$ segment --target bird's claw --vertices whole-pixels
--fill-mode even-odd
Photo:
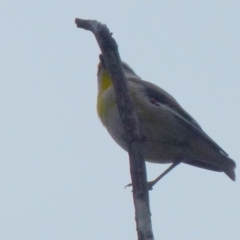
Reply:
[[[132,183],[127,184],[124,188],[126,189],[127,187],[131,187],[132,185]]]
[[[153,189],[153,185],[156,183],[153,181],[149,181],[151,182],[147,182],[147,188],[149,191]],[[132,185],[134,184],[131,183],[127,184],[124,188],[126,189],[128,187],[132,187]]]

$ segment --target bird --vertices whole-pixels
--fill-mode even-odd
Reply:
[[[172,163],[170,167],[150,184],[150,188],[177,165],[182,163],[209,170],[220,172],[224,172],[231,180],[235,181],[235,172],[236,164],[220,146],[206,134],[194,118],[183,109],[180,105],[171,95],[161,88],[150,82],[141,79],[127,63],[121,62],[123,71],[127,80],[126,84],[138,119],[140,133],[143,140],[142,153],[145,161],[153,163]],[[97,106],[97,113],[103,125],[111,136],[120,147],[127,151],[128,145],[125,137],[125,131],[119,113],[112,81],[111,76],[101,54],[97,72],[98,85]]]

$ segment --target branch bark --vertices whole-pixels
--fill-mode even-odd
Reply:
[[[141,135],[139,130],[137,117],[127,88],[126,78],[123,72],[122,66],[117,44],[106,25],[100,23],[94,20],[85,20],[76,18],[75,22],[78,28],[82,28],[90,31],[94,34],[102,53],[102,57],[111,75],[115,92],[117,104],[124,128],[126,132],[126,136],[124,136],[128,142],[128,149],[130,165],[130,169],[133,189],[133,197],[135,209],[135,217],[137,229],[138,240],[154,240],[151,222],[151,217],[149,199],[149,195],[147,187],[147,178],[145,162],[141,150],[142,149],[141,142]]]

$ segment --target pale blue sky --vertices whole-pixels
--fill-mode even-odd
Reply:
[[[100,51],[93,35],[89,32],[75,28],[74,17],[98,20],[108,25],[118,43],[121,56],[143,79],[153,82],[171,93],[188,112],[199,122],[202,127],[237,163],[237,182],[232,182],[224,173],[217,173],[181,164],[155,186],[150,195],[153,226],[155,239],[174,240],[238,240],[240,236],[240,127],[240,69],[240,2],[232,0],[162,1],[118,1],[100,0],[76,1],[50,0],[32,1],[0,0],[0,27],[1,31],[0,50],[0,108],[1,112],[0,129],[0,240],[75,240],[136,239],[135,225],[131,189],[123,189],[130,181],[128,155],[115,144],[102,126],[96,114],[96,97],[97,91],[96,68]],[[165,169],[168,165],[147,164],[149,180],[154,178]]]

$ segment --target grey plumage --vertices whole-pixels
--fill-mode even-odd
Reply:
[[[200,126],[178,103],[171,95],[159,87],[149,82],[141,80],[127,64],[123,63],[123,69],[128,81],[128,88],[133,101],[133,104],[137,114],[141,133],[143,138],[143,154],[146,161],[158,163],[169,163],[179,161],[187,164],[206,169],[216,171],[223,172],[229,176],[232,180],[235,180],[235,174],[234,170],[236,166],[235,162],[231,159],[225,151],[204,132]],[[101,104],[104,104],[108,110],[104,116],[100,116],[101,120],[114,140],[123,148],[127,151],[127,145],[123,138],[124,132],[116,104],[111,104],[115,102],[115,95],[112,85],[101,95]],[[100,65],[98,73],[98,80],[100,85],[102,80],[102,72],[107,70]]]

